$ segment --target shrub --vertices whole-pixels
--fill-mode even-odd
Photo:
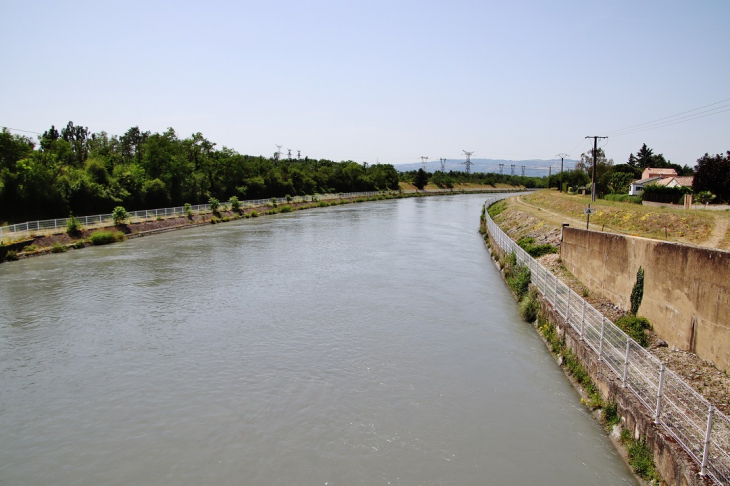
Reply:
[[[317,205],[320,207],[325,207],[330,206],[328,205],[330,204],[325,201],[319,201]]]
[[[55,242],[51,247],[51,252],[54,253],[62,253],[67,251],[67,247],[63,244],[59,242]]]
[[[285,213],[291,212],[293,211],[293,207],[289,205],[285,205],[280,208],[280,212]]]
[[[632,292],[630,297],[631,305],[631,314],[636,315],[643,299],[644,283],[644,272],[642,267],[640,266],[637,272],[636,281],[633,287]]]
[[[67,233],[71,235],[81,233],[82,227],[78,219],[70,212],[69,218],[67,220],[66,229]]]
[[[95,245],[102,245],[120,241],[124,240],[124,234],[118,231],[94,231],[89,237],[90,242]]]
[[[241,203],[239,200],[236,196],[232,196],[229,200],[230,205],[232,210],[236,212],[240,212],[241,208]]]
[[[528,292],[531,279],[531,273],[529,267],[516,264],[516,256],[513,251],[507,258],[507,261],[505,265],[505,277],[508,285],[515,294],[520,301]]]
[[[16,261],[18,260],[18,256],[16,251],[12,250],[10,250],[6,253],[5,258],[5,260],[8,261]]]
[[[213,213],[217,213],[220,207],[220,203],[219,200],[213,197],[210,197],[209,200],[208,204],[210,205],[210,208]]]
[[[70,245],[75,249],[80,249],[85,247],[86,245],[87,240],[83,239],[80,239],[76,241]]]
[[[112,213],[112,217],[114,225],[123,225],[130,216],[124,207],[118,206],[114,208]]]
[[[622,329],[622,330],[643,347],[648,346],[648,337],[644,331],[651,329],[650,323],[646,318],[633,315],[627,315],[616,320],[615,324]]]
[[[184,206],[184,212],[186,216],[190,219],[192,219],[193,214],[192,213],[192,207],[190,203],[185,203]]]
[[[272,197],[270,200],[273,207],[277,207],[277,199],[276,197]]]
[[[535,245],[535,239],[531,237],[526,237],[522,236],[516,243],[525,250],[529,254],[534,258],[538,258],[546,254],[558,253],[558,248],[552,245],[548,244]]]
[[[38,247],[36,245],[32,244],[24,247],[22,251],[25,253],[33,253],[37,251],[38,249]]]
[[[250,214],[250,217],[255,218],[259,216],[258,212],[256,210],[252,210]]]
[[[540,304],[538,298],[536,289],[534,287],[521,299],[519,306],[520,313],[524,319],[528,322],[534,322],[537,317],[538,313],[540,309]]]
[[[292,197],[292,196],[288,194],[284,197],[286,197],[287,202],[291,202],[293,198]]]

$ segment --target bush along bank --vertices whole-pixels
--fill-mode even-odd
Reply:
[[[549,349],[582,396],[581,402],[590,408],[595,416],[605,427],[616,447],[637,476],[645,484],[695,485],[711,484],[709,478],[700,478],[699,468],[684,450],[657,424],[632,392],[622,386],[621,380],[615,378],[613,374],[563,318],[528,282],[528,290],[521,295],[514,289],[523,289],[524,285],[515,285],[519,280],[514,277],[522,272],[512,266],[516,259],[506,254],[491,241],[491,237],[486,229],[480,230],[485,236],[485,241],[508,286],[512,289],[520,303],[521,314],[536,327]],[[508,279],[509,274],[512,278],[512,284]]]

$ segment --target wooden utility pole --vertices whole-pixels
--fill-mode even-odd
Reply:
[[[596,174],[597,152],[597,139],[607,139],[607,136],[587,136],[584,138],[594,138],[593,162],[592,175],[591,200],[593,202],[595,202],[596,190],[596,185],[595,178]]]

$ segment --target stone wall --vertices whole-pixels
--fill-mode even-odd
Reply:
[[[639,267],[643,267],[645,275],[644,298],[637,314],[648,318],[656,333],[673,348],[688,350],[726,371],[730,371],[730,252],[628,236],[564,227],[561,249],[561,259],[566,268],[588,288],[627,310],[630,308],[630,297]]]

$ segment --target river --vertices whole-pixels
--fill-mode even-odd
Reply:
[[[501,484],[579,485],[636,484],[628,470],[529,324],[523,322],[477,231],[484,194],[382,201],[329,207],[197,228],[0,265],[0,485],[201,485]]]

